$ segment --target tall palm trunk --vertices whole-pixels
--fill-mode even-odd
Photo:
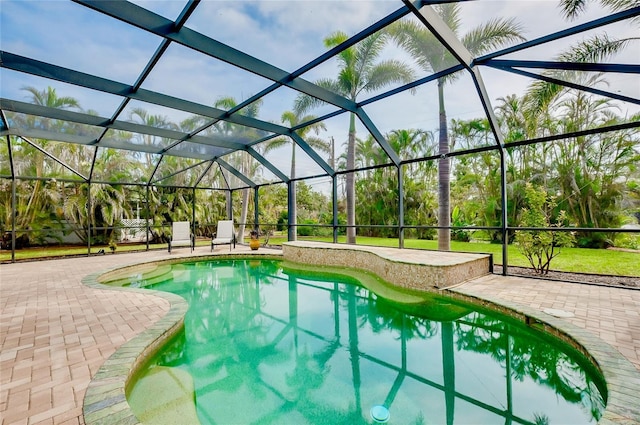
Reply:
[[[238,239],[240,242],[244,240],[245,231],[248,213],[249,195],[250,188],[242,189],[242,201],[241,212],[240,223],[238,227]]]
[[[292,238],[291,240],[297,240],[297,203],[296,182],[292,180],[291,185],[291,194],[290,192],[291,200],[291,211],[292,223],[289,223],[294,226],[291,234]],[[296,143],[292,141],[292,151],[291,170],[290,175],[291,179],[295,179],[295,163]]]
[[[356,228],[351,226],[355,226],[355,175],[352,171],[346,174],[346,190],[347,212],[347,244],[356,244]],[[346,164],[347,170],[353,170],[355,167],[355,144],[356,139],[355,118],[355,114],[351,113],[350,116],[350,123],[348,140]]]
[[[447,227],[450,226],[450,157],[441,157],[438,162],[439,190],[439,196],[438,225]],[[438,83],[439,117],[439,155],[445,155],[449,153],[448,133],[447,126],[447,120],[444,102],[444,81],[439,78]],[[450,251],[450,229],[446,228],[442,228],[438,230],[438,249],[442,251]]]

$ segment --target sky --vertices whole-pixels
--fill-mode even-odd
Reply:
[[[326,51],[322,39],[339,29],[350,37],[403,5],[398,0],[303,1],[224,1],[204,0],[185,24],[189,28],[290,72],[294,71]],[[0,0],[0,46],[2,50],[85,72],[132,85],[162,40],[158,37],[67,1]],[[240,102],[270,85],[270,81],[179,45],[173,42],[143,84],[142,88],[212,106],[220,98],[229,96]],[[524,37],[531,39],[607,15],[608,11],[599,8],[594,1],[579,19],[569,22],[561,17],[557,1],[543,0],[481,0],[461,3],[461,34],[497,16],[514,19],[521,24]],[[406,92],[365,107],[365,111],[383,134],[398,128],[436,129],[438,125],[437,98],[434,82],[418,88],[414,94]],[[119,97],[0,69],[0,96],[28,102],[28,93],[21,89],[27,85],[42,89],[48,85],[56,87],[58,95],[77,98],[84,109],[96,111],[101,116],[110,117],[121,101]],[[449,119],[469,119],[483,116],[483,109],[469,75],[461,74],[457,81],[446,89],[446,107]],[[530,79],[482,67],[481,72],[494,108],[499,98],[512,94],[523,94]],[[291,109],[297,92],[288,88],[280,88],[264,98],[259,118],[278,123],[283,112]],[[580,35],[508,56],[514,59],[550,59],[586,35]],[[637,74],[607,75],[610,85],[607,90],[624,92],[628,96],[640,98],[640,85]],[[169,0],[165,1],[138,1],[134,3],[172,20],[178,16],[185,1]],[[324,137],[334,137],[339,149],[347,135],[347,115],[343,114],[327,121]],[[132,101],[121,119],[125,119],[133,108],[140,107],[175,121],[183,120],[191,114]],[[310,81],[337,75],[337,62],[331,59],[302,77]],[[588,35],[605,31],[613,37],[637,36],[637,28],[626,22],[611,25]],[[618,63],[640,64],[640,42],[635,42],[622,54],[611,60]],[[384,59],[397,59],[414,66],[410,56],[391,45],[380,55]],[[288,153],[280,151],[267,156],[288,174]],[[298,175],[314,175],[320,171],[318,166],[301,158]],[[311,111],[317,116],[333,111],[336,107],[327,106]],[[359,97],[362,101],[384,90],[380,90]],[[366,130],[360,124],[357,134],[364,135]],[[415,68],[417,78],[427,74]],[[637,111],[638,107],[631,105],[631,111]]]

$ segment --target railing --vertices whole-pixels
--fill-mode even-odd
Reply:
[[[59,229],[16,229],[15,234],[5,231],[0,252],[0,261],[5,262],[66,256],[88,256],[106,253],[166,249],[171,231],[171,223],[153,224],[145,221],[144,229],[138,221],[130,225],[109,226],[84,228],[71,224]],[[471,241],[467,242],[451,241],[451,252],[478,252],[492,254],[496,265],[502,265],[502,274],[509,274],[508,267],[530,267],[514,244],[492,243],[488,240],[473,238],[474,234],[490,232],[503,232],[502,227],[478,226],[423,226],[390,224],[386,225],[356,225],[358,244],[402,248],[438,250],[436,235],[438,229],[447,228],[453,231],[463,231],[472,233]],[[260,238],[263,244],[277,246],[288,239],[289,229],[295,229],[296,239],[303,240],[346,243],[346,230],[351,226],[329,224],[301,223],[294,225],[283,223],[246,223],[236,223],[236,228],[244,224],[246,238],[250,229],[258,228],[261,232]],[[505,232],[510,238],[517,231],[534,231],[626,234],[640,246],[640,229],[630,228],[527,227],[507,227]],[[192,224],[198,241],[207,245],[215,230],[218,223],[197,223]],[[638,264],[636,273],[632,267],[630,276],[640,276],[640,251],[635,251],[627,262]],[[93,236],[87,240],[68,238],[72,234],[85,235],[90,232]],[[419,239],[418,232],[435,237],[433,239]],[[580,272],[594,272],[587,263]],[[135,234],[138,241],[127,241],[126,237]],[[367,236],[363,234],[377,235],[384,234],[383,237]],[[110,238],[113,242],[113,252],[109,244]],[[123,224],[131,224],[124,220]]]

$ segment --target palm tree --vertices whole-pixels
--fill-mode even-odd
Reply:
[[[330,152],[330,143],[318,137],[307,135],[312,130],[316,136],[320,133],[320,130],[326,130],[326,126],[323,122],[319,122],[297,130],[296,133],[307,142],[308,145],[315,149],[326,153]],[[264,153],[277,149],[291,143],[292,147],[291,156],[291,164],[290,177],[293,181],[296,177],[296,143],[289,138],[281,137],[268,142],[265,147]],[[285,111],[280,118],[283,123],[288,123],[290,127],[294,127],[300,123],[314,120],[316,117],[312,115],[301,116],[301,113],[297,113],[292,111]],[[289,225],[293,225],[293,240],[296,240],[297,228],[297,215],[296,182],[291,181],[292,188],[290,196],[292,197],[290,204],[294,207],[290,214],[294,221]]]
[[[129,117],[130,121],[151,127],[167,129],[178,130],[178,126],[170,121],[167,116],[149,114],[144,108],[135,108],[130,111]],[[152,146],[157,144],[156,137],[148,134],[136,133],[133,137],[138,139],[144,146]],[[155,165],[153,159],[154,155],[148,153],[145,155],[146,163],[146,169],[153,170]],[[167,140],[166,143],[170,143]]]
[[[369,203],[356,205],[356,217],[358,223],[369,225],[397,225],[398,209],[398,176],[396,167],[388,166],[373,169],[369,168],[365,171],[365,178],[356,182],[356,192],[358,197],[370,199]],[[417,129],[401,129],[392,131],[384,136],[395,153],[402,159],[410,159],[432,154],[433,133]],[[424,167],[425,163],[416,162],[407,164],[402,167],[404,182],[404,193],[405,207],[409,205],[421,209],[413,202],[420,187],[428,186],[429,176],[428,168]],[[356,146],[356,162],[359,168],[363,168],[389,163],[389,159],[385,152],[376,142],[370,134],[365,140],[358,138]],[[367,236],[395,236],[396,229],[374,228],[367,229]],[[417,223],[413,219],[417,215],[409,213],[405,218],[405,223]]]
[[[617,225],[615,216],[608,211],[621,196],[621,189],[613,182],[609,182],[610,177],[615,180],[616,176],[624,175],[628,155],[622,155],[611,161],[613,169],[601,174],[600,161],[593,162],[586,153],[598,146],[610,145],[611,152],[619,152],[614,145],[618,143],[617,138],[627,143],[632,140],[617,133],[595,137],[578,137],[571,140],[561,142],[577,148],[577,154],[570,152],[573,163],[562,157],[562,162],[567,163],[566,167],[561,164],[555,168],[559,173],[557,181],[570,188],[565,194],[560,206],[566,207],[572,218],[582,227],[594,226],[599,227]],[[536,81],[530,85],[526,94],[526,108],[529,116],[556,115],[559,109],[567,112],[567,119],[557,121],[561,127],[555,131],[569,132],[585,128],[612,125],[621,121],[618,117],[613,117],[606,111],[609,101],[605,100],[595,101],[583,92],[563,85],[544,81]],[[557,61],[573,63],[588,62],[592,63],[601,62],[621,51],[638,37],[619,39],[612,39],[605,32],[583,40],[571,46],[555,58]],[[607,84],[600,72],[589,75],[573,71],[559,70],[551,70],[543,73],[543,75],[589,87]],[[561,0],[560,4],[566,19],[573,19],[586,9],[588,0]],[[599,0],[601,5],[615,11],[625,10],[640,5],[639,0]],[[580,245],[597,246],[610,243],[602,234],[590,233],[579,238]],[[591,189],[597,181],[602,187],[597,194]],[[574,202],[578,205],[573,211],[571,208]],[[636,117],[632,116],[627,119],[634,122]],[[631,22],[637,23],[639,18],[635,17]],[[567,124],[574,127],[567,128]]]
[[[209,128],[205,134],[211,134],[220,137],[238,140],[244,142],[258,139],[265,135],[259,130],[225,121],[220,121],[213,126]],[[254,179],[259,171],[257,165],[250,160],[250,155],[243,151],[237,151],[229,155],[229,162],[233,165],[244,175],[250,179]],[[238,226],[238,239],[242,241],[244,238],[245,229],[248,215],[250,188],[242,188],[242,201],[240,222]],[[258,118],[262,104],[262,100],[258,100],[246,106],[236,113],[253,118]],[[229,110],[235,109],[239,103],[232,97],[221,97],[214,103],[214,107]]]
[[[360,94],[380,89],[393,83],[407,83],[413,80],[413,71],[405,64],[396,60],[377,61],[388,39],[388,34],[383,31],[379,31],[356,45],[341,51],[336,57],[339,61],[340,69],[337,79],[326,78],[318,80],[315,84],[339,94],[355,102]],[[356,244],[355,214],[355,173],[347,173],[346,178],[347,224],[347,243]],[[348,137],[346,165],[348,170],[354,170],[356,156],[355,152],[356,142],[355,114],[350,112],[350,120]],[[302,113],[323,103],[320,99],[301,94],[295,101],[295,109],[297,113]],[[338,31],[323,39],[326,48],[331,49],[347,41],[348,37],[345,33]]]
[[[37,105],[61,109],[81,109],[77,99],[70,97],[58,97],[55,88],[49,87],[45,90],[40,91],[31,86],[21,88],[31,93],[31,102]]]
[[[396,42],[408,52],[416,61],[419,67],[428,72],[438,72],[456,64],[456,60],[451,54],[426,27],[415,21],[402,20],[391,26],[390,32]],[[470,53],[476,56],[516,41],[524,40],[520,26],[512,19],[506,19],[496,18],[473,29],[463,36],[459,37]],[[440,250],[450,250],[450,244],[450,211],[449,203],[450,185],[450,160],[447,156],[439,160],[439,205],[438,218],[439,226],[444,226],[438,232],[438,244]],[[449,148],[446,113],[444,103],[444,87],[445,83],[455,80],[459,74],[450,74],[438,79],[439,123],[439,155],[445,155],[449,153]],[[460,16],[460,6],[456,3],[447,3],[433,6],[436,11],[448,26],[453,33],[457,35],[461,25]]]
[[[372,135],[368,135],[365,139],[356,138],[355,153],[355,163],[358,168],[366,168],[381,163],[388,158],[381,148],[379,146],[375,139]],[[374,173],[370,169],[365,171],[365,175],[368,177]]]
[[[403,129],[401,130],[393,130],[389,136],[389,143],[401,158],[416,158],[423,155],[430,155],[431,147],[434,140],[434,136],[432,132],[420,129]]]
[[[14,145],[14,164],[19,175],[24,170],[31,170],[28,174],[34,174],[36,178],[32,181],[24,181],[18,185],[23,188],[16,202],[16,229],[34,228],[40,226],[54,228],[56,225],[54,217],[58,206],[62,204],[61,191],[63,186],[54,181],[45,182],[44,177],[58,177],[63,169],[54,162],[48,162],[49,157],[38,149],[33,148],[26,142],[15,140]],[[81,110],[78,101],[71,97],[59,97],[54,88],[50,87],[42,91],[30,86],[21,88],[30,93],[30,102],[37,105],[59,109],[72,109]],[[63,121],[26,115],[9,113],[9,118],[25,126],[48,130],[54,127],[61,127],[68,124]],[[53,149],[48,139],[36,139],[33,143],[62,161],[68,160],[77,150],[60,144],[54,144]],[[45,233],[33,232],[29,236],[38,239]],[[7,212],[12,211],[8,207]]]

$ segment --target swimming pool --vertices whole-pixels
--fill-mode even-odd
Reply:
[[[202,424],[262,423],[295,424],[381,423],[406,424],[437,423],[595,423],[604,410],[604,382],[591,363],[571,347],[507,317],[448,298],[397,289],[370,275],[343,269],[330,272],[277,260],[217,260],[166,265],[162,273],[138,274],[124,284],[172,292],[186,298],[190,306],[184,320],[184,330],[151,359],[129,386],[128,399],[136,415],[147,423],[167,421],[167,411],[196,416]]]

